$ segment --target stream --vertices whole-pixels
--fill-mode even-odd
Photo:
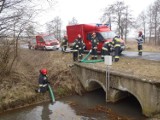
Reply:
[[[0,120],[113,120],[114,116],[116,115],[128,118],[128,120],[144,120],[147,118],[141,114],[141,108],[137,100],[132,96],[114,103],[106,103],[105,100],[105,93],[102,89],[98,89],[98,90],[87,93],[82,96],[80,96],[76,95],[59,99],[53,104],[49,103],[49,102],[36,105],[28,107],[7,112],[0,114]],[[108,110],[111,111],[108,113],[103,111]],[[124,119],[120,119],[118,120],[122,120]]]

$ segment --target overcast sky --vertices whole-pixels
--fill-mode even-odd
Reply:
[[[103,13],[103,9],[109,5],[114,3],[118,0],[57,0],[57,4],[54,6],[50,5],[46,2],[42,1],[44,2],[40,1],[42,2],[39,4],[45,11],[38,15],[36,18],[39,22],[42,25],[46,24],[45,23],[54,19],[54,17],[59,16],[61,19],[63,23],[63,29],[65,29],[65,27],[68,23],[68,21],[72,21],[71,20],[74,16],[78,21],[78,23],[98,23],[101,21],[99,20]],[[132,11],[132,13],[136,18],[141,12],[141,11],[146,9],[150,4],[154,2],[154,0],[122,0],[120,1],[124,1],[126,5],[129,5],[129,7]],[[38,2],[40,2],[39,0]]]

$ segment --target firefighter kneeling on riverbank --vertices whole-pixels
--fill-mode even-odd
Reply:
[[[112,43],[108,41],[106,43],[105,41],[102,47],[101,54],[101,59],[104,59],[105,54],[106,55],[110,55],[111,51]]]
[[[112,45],[114,46],[115,54],[114,59],[116,63],[117,61],[118,63],[120,54],[121,44],[121,38],[119,36],[115,36],[112,41]]]
[[[47,69],[43,68],[45,69],[42,69],[39,71],[40,73],[38,81],[39,85],[39,88],[36,90],[34,91],[41,93],[43,93],[47,91],[48,89],[48,82],[49,84],[47,74]]]
[[[78,57],[80,61],[83,57],[83,53],[85,45],[83,42],[82,38],[80,34],[79,33],[77,37],[74,41],[73,46],[72,52],[73,50],[73,61],[78,61]]]

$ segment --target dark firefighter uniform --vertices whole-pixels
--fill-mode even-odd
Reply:
[[[38,81],[39,85],[38,91],[37,89],[36,92],[44,93],[45,92],[48,90],[48,85],[49,81],[48,83],[47,70],[46,69],[42,69],[41,68],[40,73]]]
[[[81,37],[79,37],[76,39],[75,40],[73,44],[73,61],[78,61],[78,56],[80,60],[81,59],[83,58],[83,54],[85,43],[84,45],[83,41]]]
[[[96,36],[96,33],[93,33],[92,36],[91,40],[92,48],[92,59],[97,59],[98,55],[97,57],[97,50],[99,42],[99,41]]]
[[[119,57],[121,45],[121,39],[117,36],[116,35],[113,39],[112,44],[114,46],[115,54],[114,59],[115,57],[115,62],[118,62],[119,61]]]
[[[110,55],[112,44],[111,42],[104,42],[103,47],[102,45],[101,55],[101,59],[104,59],[105,54],[106,55]]]
[[[142,46],[144,39],[143,40],[144,36],[143,37],[142,32],[140,31],[137,39],[138,49],[138,54],[141,55],[142,55],[142,48],[143,50]]]
[[[68,41],[67,36],[64,36],[61,44],[62,50],[62,52],[65,52],[67,48],[67,45]]]

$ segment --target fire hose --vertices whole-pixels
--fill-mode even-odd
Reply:
[[[92,63],[103,62],[104,60],[103,59],[91,60],[87,60],[87,59],[90,55],[92,51],[91,49],[89,52],[80,62],[87,63]]]

